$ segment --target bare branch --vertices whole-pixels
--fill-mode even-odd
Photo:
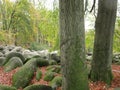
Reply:
[[[93,3],[92,7],[90,11],[90,14],[92,12],[95,7],[96,1],[97,0],[94,0]]]

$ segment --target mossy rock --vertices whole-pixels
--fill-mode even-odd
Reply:
[[[6,57],[6,62],[5,60],[4,65],[13,57],[19,57],[22,61],[24,64],[25,60],[24,56],[20,53],[16,52],[10,52]]]
[[[58,63],[54,60],[49,60],[49,65],[56,65]]]
[[[36,80],[40,81],[39,80],[41,79],[42,75],[42,73],[40,69],[37,69],[36,76]]]
[[[39,67],[46,66],[50,65],[49,64],[48,60],[47,60],[40,58],[36,58],[38,68]]]
[[[12,70],[23,65],[23,63],[19,57],[12,57],[4,66],[4,71],[6,71],[7,72]]]
[[[50,83],[51,87],[54,88],[60,87],[62,84],[62,77],[60,76],[56,76]]]
[[[23,88],[27,86],[30,82],[34,75],[34,73],[36,70],[38,66],[43,66],[48,65],[48,62],[42,59],[38,58],[33,58],[31,59],[22,66],[19,71],[18,71],[13,75],[12,82],[13,82],[12,85],[17,88],[23,87],[21,88]]]
[[[3,66],[5,61],[5,57],[0,57],[0,66]]]
[[[36,59],[34,58],[30,60],[24,65],[18,70],[20,71],[18,71],[13,75],[12,82],[13,82],[12,85],[17,88],[23,87],[21,88],[23,88],[27,86],[30,82],[34,75],[34,71],[35,72],[37,68],[36,65],[37,67],[36,63]]]
[[[55,77],[55,73],[53,72],[48,72],[50,71],[46,72],[45,76],[44,77],[45,82],[46,81],[50,81]]]
[[[53,90],[51,86],[41,85],[31,85],[27,87],[22,90]]]
[[[45,69],[52,72],[60,73],[61,69],[61,66],[57,65],[52,65],[50,66],[49,66]]]
[[[14,87],[6,86],[4,85],[0,85],[0,90],[18,90]]]

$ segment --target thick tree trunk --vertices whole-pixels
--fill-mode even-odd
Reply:
[[[112,79],[111,65],[112,59],[112,55],[113,39],[114,29],[115,25],[116,15],[117,4],[117,0],[99,0],[98,5],[98,13],[95,25],[95,38],[93,54],[92,68],[90,76],[91,80],[96,81],[103,81],[107,83],[108,84],[110,84]]]
[[[60,0],[60,46],[62,67],[63,81],[63,83],[62,90],[89,90],[88,85],[87,72],[85,62],[85,41],[84,24],[84,0]]]

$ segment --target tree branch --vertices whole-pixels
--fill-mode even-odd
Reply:
[[[90,11],[90,14],[92,12],[95,7],[96,1],[97,0],[94,0],[93,3],[92,7]]]

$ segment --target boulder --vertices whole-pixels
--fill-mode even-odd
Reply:
[[[4,55],[1,51],[0,53],[0,57],[3,57]]]
[[[49,71],[45,73],[44,80],[46,81],[50,81],[55,77],[55,73],[53,72],[49,72]]]
[[[12,87],[4,85],[0,85],[0,90],[18,90],[14,87]]]
[[[6,58],[5,60],[5,57],[0,57],[0,66],[3,66],[5,62]]]
[[[40,58],[33,58],[31,59],[22,66],[19,70],[20,71],[18,71],[13,75],[12,82],[13,82],[12,85],[17,88],[23,87],[21,88],[23,88],[27,86],[27,84],[28,86],[30,82],[34,75],[34,73],[39,66],[42,66],[49,65],[48,62],[48,60],[44,60]]]
[[[60,56],[56,54],[52,53],[51,55],[50,53],[50,57],[53,61],[54,60],[58,63],[60,63]]]
[[[20,47],[15,47],[10,51],[13,52],[17,52],[22,53],[23,48],[19,46]]]
[[[23,88],[27,86],[30,82],[34,75],[34,71],[35,72],[37,68],[36,60],[37,59],[33,58],[30,60],[24,65],[19,69],[20,70],[16,72],[13,76],[12,81],[12,85],[17,88],[23,87],[21,88]]]
[[[15,52],[9,52],[11,53],[7,54],[5,63],[3,64],[5,64],[13,57],[19,57],[23,63],[25,62],[25,58],[24,57],[21,53]]]
[[[48,71],[55,72],[56,73],[60,73],[61,71],[61,66],[59,65],[53,65],[49,66],[45,69]]]
[[[18,57],[12,57],[4,66],[4,71],[7,72],[12,70],[23,65],[23,64],[22,60]]]
[[[27,87],[22,90],[53,90],[51,86],[41,85],[31,85]]]
[[[62,77],[61,76],[57,76],[50,82],[50,86],[54,89],[56,89],[56,88],[61,86],[62,84]]]
[[[38,67],[36,74],[36,79],[38,82],[41,78],[42,76],[42,73],[40,69]]]
[[[42,58],[48,60],[49,58],[49,51],[47,50],[43,50],[41,51],[37,51],[37,52],[41,57]]]

